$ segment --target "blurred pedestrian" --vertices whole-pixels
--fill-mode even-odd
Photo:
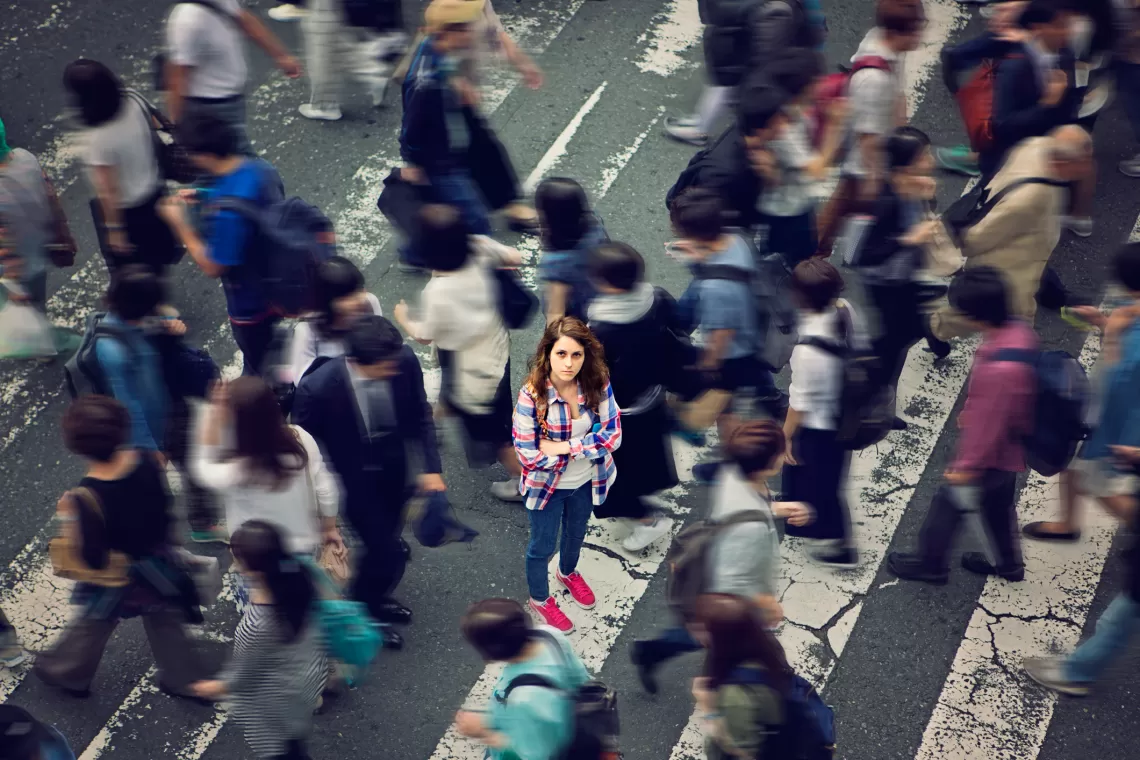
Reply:
[[[537,278],[541,284],[543,309],[548,325],[564,316],[569,316],[585,321],[594,291],[588,275],[588,251],[609,239],[601,218],[591,210],[585,190],[575,180],[564,178],[546,178],[538,186],[534,195],[538,214],[542,252],[538,266]]]
[[[514,415],[513,441],[523,472],[522,489],[530,521],[530,537],[526,553],[526,572],[530,609],[547,624],[564,633],[575,627],[549,592],[549,561],[557,549],[560,558],[554,576],[580,608],[593,609],[596,595],[577,568],[592,510],[604,503],[617,475],[612,455],[621,445],[620,411],[614,398],[602,346],[583,322],[570,316],[549,323],[529,364],[527,379],[520,391]]]
[[[194,125],[207,115],[228,125],[234,134],[236,152],[250,156],[255,155],[248,136],[245,93],[248,72],[242,38],[247,38],[259,46],[288,78],[297,79],[303,71],[299,62],[257,16],[242,7],[242,0],[209,0],[205,2],[176,2],[169,14],[166,24],[167,57],[161,74],[169,116],[187,132],[195,127],[185,127],[184,122]]]
[[[408,499],[416,489],[426,494],[446,491],[431,406],[427,402],[422,371],[412,349],[405,345],[397,328],[381,316],[361,317],[346,336],[347,356],[329,361],[303,379],[298,386],[292,419],[318,442],[328,464],[339,476],[345,516],[363,545],[357,561],[351,595],[368,606],[371,616],[384,623],[410,623],[412,611],[391,597],[402,578],[410,552],[401,536]],[[397,648],[403,643],[397,631],[385,631],[385,645]],[[421,463],[422,471],[415,483],[410,481],[409,459]]]
[[[966,552],[962,558],[962,567],[974,573],[999,576],[1014,583],[1024,578],[1024,566],[1017,532],[1016,505],[1018,474],[1026,469],[1023,437],[1032,432],[1036,383],[1032,365],[1002,358],[1003,350],[1036,350],[1039,342],[1030,323],[1016,317],[1010,306],[1010,293],[999,271],[990,267],[977,267],[961,272],[950,285],[950,301],[983,337],[970,372],[965,405],[958,418],[959,437],[955,458],[944,474],[945,488],[935,496],[920,533],[916,553],[891,552],[886,559],[890,572],[901,578],[942,584],[947,580],[951,544],[963,520],[982,520],[988,546],[984,552]]]
[[[369,315],[383,315],[379,299],[367,290],[363,275],[352,261],[340,256],[334,256],[317,267],[315,285],[317,309],[294,325],[289,342],[289,375],[292,382],[299,383],[306,373],[316,369],[327,360],[343,356],[346,352],[345,338],[351,328],[359,318]]]
[[[200,416],[192,467],[197,481],[220,497],[225,509],[226,525],[231,533],[250,520],[260,520],[274,525],[290,553],[314,558],[323,546],[344,553],[345,546],[337,525],[339,495],[335,477],[326,469],[320,450],[310,434],[298,426],[286,424],[272,389],[261,378],[241,377],[229,383],[217,382],[211,393],[209,409]],[[248,587],[239,586],[237,597],[239,611],[248,603]]]
[[[2,704],[0,708],[0,756],[8,760],[75,760],[75,756],[65,738],[53,727],[37,720],[23,708],[9,704]]]
[[[515,758],[553,759],[563,756],[574,737],[574,704],[571,696],[589,680],[589,673],[564,636],[556,629],[546,626],[534,627],[520,603],[510,599],[492,598],[473,603],[462,617],[461,631],[467,641],[488,664],[504,664],[484,713],[463,709],[454,716],[458,733],[487,746],[487,760],[511,760]],[[524,685],[510,686],[515,679],[534,675],[552,684],[552,688]]]
[[[275,21],[284,22],[290,22],[304,19],[308,13],[305,0],[278,0],[277,5],[267,11],[267,16]]]
[[[250,588],[250,600],[235,631],[233,657],[216,679],[195,682],[192,689],[201,698],[225,701],[257,757],[278,760],[308,760],[305,743],[311,730],[313,712],[318,708],[328,671],[314,614],[317,592],[309,567],[287,548],[284,538],[273,524],[254,519],[243,524],[230,539],[235,565]]]
[[[789,408],[783,427],[788,444],[781,484],[785,499],[809,504],[817,517],[807,526],[790,525],[787,534],[815,539],[816,543],[808,552],[809,558],[826,567],[849,569],[859,564],[845,494],[845,478],[851,454],[837,436],[844,375],[844,357],[852,351],[867,350],[868,339],[860,318],[848,301],[840,298],[844,285],[842,277],[833,265],[821,258],[812,258],[797,265],[793,272],[791,284],[793,296],[800,310],[798,325],[799,341],[793,350],[789,364],[791,371]]]
[[[512,445],[511,430],[513,409],[510,385],[510,335],[499,311],[499,285],[493,269],[517,267],[522,262],[519,252],[484,236],[469,236],[460,213],[453,207],[429,203],[420,213],[421,243],[433,276],[422,292],[415,319],[404,301],[394,308],[395,320],[421,345],[435,345],[442,372],[440,403],[460,421],[468,466],[481,469],[499,461],[511,477],[492,484],[490,493],[504,501],[523,501],[520,492],[521,469]]]
[[[85,460],[87,471],[77,488],[62,494],[56,507],[63,534],[79,554],[73,561],[85,568],[120,574],[114,586],[82,581],[76,583],[71,602],[82,608],[51,649],[37,656],[33,672],[44,682],[79,697],[87,695],[106,646],[121,620],[141,615],[151,650],[157,664],[159,689],[174,695],[194,697],[190,685],[205,676],[205,669],[185,624],[203,622],[199,606],[213,601],[200,599],[195,584],[175,557],[169,543],[170,499],[162,465],[153,452],[130,443],[131,420],[126,408],[113,398],[90,394],[74,401],[63,417],[63,437],[67,449]]]
[[[23,663],[26,659],[26,655],[20,643],[17,632],[1,608],[0,611],[0,667],[13,668]]]
[[[78,110],[79,119],[83,125],[86,148],[84,158],[90,182],[96,195],[92,208],[103,253],[110,273],[126,263],[145,263],[161,276],[167,266],[178,261],[180,251],[170,228],[157,213],[158,203],[165,194],[165,186],[155,151],[149,107],[140,95],[128,93],[116,75],[102,63],[81,58],[68,65],[64,72],[64,85]]]

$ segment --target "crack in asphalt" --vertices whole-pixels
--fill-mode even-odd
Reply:
[[[653,578],[654,573],[649,573],[634,568],[629,558],[607,547],[589,542],[584,542],[583,546],[603,554],[616,560],[621,564],[626,573],[635,579],[648,581]]]

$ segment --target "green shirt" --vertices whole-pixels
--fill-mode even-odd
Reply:
[[[757,684],[723,684],[718,691],[718,708],[722,716],[721,722],[723,729],[716,735],[710,735],[706,738],[705,749],[707,760],[739,760],[741,753],[745,757],[760,760],[767,757],[765,746],[769,736],[773,735],[784,722],[783,701],[775,690],[765,685]],[[727,750],[726,745],[734,748],[739,752],[735,754]],[[742,667],[759,669],[759,665],[746,665]]]

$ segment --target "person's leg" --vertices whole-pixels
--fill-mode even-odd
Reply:
[[[170,541],[175,545],[184,546],[188,531],[191,540],[203,543],[221,541],[226,537],[218,527],[217,509],[211,494],[195,482],[189,469],[189,454],[192,447],[193,423],[193,406],[184,399],[178,399],[171,403],[165,446],[166,454],[178,470],[182,486],[183,499],[176,499],[176,504],[183,501],[184,507],[178,509],[177,519],[172,521]]]
[[[488,211],[470,175],[463,170],[429,175],[431,190],[437,202],[456,206],[462,214],[470,234],[485,235],[492,234]]]
[[[833,193],[827,202],[820,208],[817,218],[818,244],[815,255],[826,258],[831,256],[834,242],[845,219],[855,206],[858,190],[858,181],[855,177],[843,176],[839,181]]]
[[[981,475],[980,494],[980,516],[985,528],[985,536],[990,546],[988,562],[994,565],[994,569],[1011,579],[1025,571],[1018,538],[1019,534],[1016,515],[1017,473],[994,470],[987,470]]]
[[[47,274],[46,270],[38,274],[26,279],[21,282],[24,288],[32,306],[42,313],[46,315],[47,287]]]
[[[558,536],[566,499],[569,492],[556,492],[542,510],[528,510],[530,534],[526,552],[526,575],[528,590],[531,599],[540,604],[544,603],[550,596],[548,566],[558,544]]]
[[[949,570],[949,551],[961,522],[962,514],[957,501],[950,490],[952,486],[942,485],[935,494],[920,530],[917,553],[924,566],[934,571],[944,573]]]
[[[715,127],[720,116],[727,110],[734,88],[712,85],[706,85],[696,105],[695,114],[697,127],[702,133],[709,135]]]
[[[342,30],[338,10],[333,4],[334,0],[316,0],[302,24],[306,72],[309,77],[311,91],[307,109],[302,109],[302,115],[312,118],[314,114],[331,113],[338,110],[342,92],[342,73],[335,64],[339,55],[340,37]]]
[[[559,570],[564,577],[575,572],[587,531],[589,520],[593,510],[592,497],[592,483],[588,483],[574,490],[565,501],[562,519],[562,529],[559,553]]]
[[[241,324],[231,323],[235,341],[243,353],[243,376],[260,376],[264,368],[264,363],[273,340],[276,326],[280,321],[280,317],[269,317],[262,321],[252,324]]]
[[[143,616],[143,625],[159,671],[159,684],[168,692],[182,696],[194,696],[189,685],[207,677],[206,668],[200,657],[195,644],[187,634],[182,613],[172,608],[162,608]]]
[[[52,649],[37,656],[34,668],[35,674],[46,683],[72,692],[85,693],[89,690],[107,643],[118,624],[118,619],[102,620],[80,617],[68,626]]]
[[[1115,598],[1097,621],[1094,635],[1081,644],[1064,662],[1064,676],[1073,682],[1088,683],[1096,681],[1111,661],[1125,648],[1132,637],[1140,627],[1140,602],[1123,593]]]
[[[701,646],[683,624],[664,629],[657,637],[650,639],[635,640],[630,651],[631,659],[636,666],[640,682],[645,690],[652,695],[658,692],[658,686],[655,675],[656,669],[666,661],[686,653],[700,650]]]
[[[22,648],[16,631],[0,607],[0,667],[14,667],[24,661],[26,657]]]

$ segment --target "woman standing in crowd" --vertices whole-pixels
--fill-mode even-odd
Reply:
[[[548,627],[534,628],[521,605],[511,599],[493,598],[473,603],[461,619],[462,635],[487,663],[503,663],[504,667],[494,688],[485,713],[461,710],[456,714],[455,725],[459,733],[488,747],[487,760],[511,760],[515,758],[556,758],[562,756],[572,738],[574,705],[569,697],[590,678],[587,670],[563,635]],[[559,688],[515,687],[508,696],[507,690],[512,681],[523,675],[535,675],[546,679]]]
[[[324,545],[343,553],[344,543],[337,527],[339,496],[336,480],[325,466],[315,439],[300,427],[286,424],[273,390],[259,377],[245,376],[228,383],[218,382],[212,390],[209,409],[200,419],[192,465],[194,476],[201,485],[217,494],[223,503],[229,532],[253,519],[273,524],[291,553],[312,556]],[[248,589],[239,583],[238,596],[239,610],[248,602]]]
[[[705,755],[708,760],[728,760],[745,757],[767,760],[776,748],[772,740],[786,720],[782,691],[788,687],[791,671],[782,648],[756,607],[743,597],[717,593],[700,596],[696,606],[696,634],[704,642],[707,652],[703,675],[694,679],[693,694],[706,729]]]
[[[581,320],[565,316],[548,325],[530,364],[527,379],[520,392],[514,415],[513,443],[523,471],[521,487],[530,519],[530,538],[526,554],[526,572],[530,609],[547,624],[565,633],[575,627],[549,592],[548,563],[556,548],[559,552],[559,566],[554,575],[580,607],[591,610],[596,602],[593,591],[576,568],[592,509],[604,503],[617,474],[612,455],[621,443],[620,413],[613,394],[601,344]]]
[[[540,222],[542,253],[538,267],[538,279],[541,284],[542,302],[548,325],[566,315],[585,321],[594,291],[589,281],[587,256],[588,250],[609,239],[600,218],[591,211],[585,191],[575,180],[563,178],[547,178],[539,184],[535,193],[535,202]]]
[[[334,256],[320,265],[316,273],[315,288],[318,307],[316,311],[297,323],[293,330],[289,348],[290,378],[298,384],[305,374],[327,359],[343,356],[346,352],[345,337],[357,319],[363,315],[373,314],[383,316],[379,298],[367,291],[363,275],[352,261],[340,256]]]
[[[843,493],[845,473],[850,456],[836,435],[843,374],[842,352],[865,345],[867,340],[857,316],[848,301],[838,299],[844,285],[841,274],[827,261],[815,257],[800,263],[793,271],[791,287],[800,312],[798,324],[799,342],[793,350],[790,362],[791,375],[789,407],[784,426],[785,437],[789,444],[782,479],[783,494],[787,500],[808,503],[816,512],[816,521],[807,527],[790,526],[787,534],[819,540],[821,545],[808,553],[812,559],[824,565],[839,568],[854,568],[858,560],[852,541],[849,513]]]
[[[197,682],[193,686],[195,693],[204,699],[225,700],[244,732],[247,741],[258,757],[280,760],[308,760],[304,743],[311,729],[312,713],[318,708],[328,669],[320,643],[320,634],[313,613],[317,593],[313,579],[303,562],[287,549],[282,535],[271,523],[255,520],[243,524],[230,539],[235,565],[250,588],[250,600],[237,627],[232,660],[217,679]]]
[[[180,696],[194,696],[190,685],[203,677],[206,671],[186,630],[185,623],[202,623],[199,605],[212,600],[200,600],[193,581],[174,559],[168,543],[171,499],[160,462],[154,452],[127,447],[131,421],[123,404],[102,395],[82,396],[69,407],[62,422],[65,446],[86,461],[88,471],[77,488],[62,495],[56,509],[65,536],[80,548],[82,564],[89,569],[107,569],[118,554],[127,556],[130,566],[125,571],[126,585],[113,587],[77,582],[71,601],[83,607],[78,617],[67,627],[53,649],[37,656],[34,671],[42,681],[77,696],[87,696],[106,645],[121,619],[142,616],[149,644],[159,669],[158,684],[163,691]]]
[[[889,175],[871,211],[874,221],[868,233],[857,263],[859,273],[877,311],[880,333],[872,348],[879,359],[882,384],[896,386],[909,348],[924,337],[937,357],[943,358],[950,352],[950,345],[931,334],[921,295],[924,286],[915,279],[925,260],[924,247],[932,243],[936,228],[941,222],[927,219],[929,204],[935,198],[936,184],[933,174],[935,163],[927,135],[914,127],[905,126],[894,129],[883,146]]]
[[[157,205],[166,192],[155,151],[148,108],[141,96],[128,93],[114,73],[102,63],[81,58],[68,65],[64,73],[64,85],[83,125],[86,148],[84,158],[91,184],[96,194],[92,209],[108,269],[112,271],[126,263],[144,263],[161,275],[165,267],[178,260],[178,248],[171,229],[157,214]]]
[[[499,286],[492,269],[498,267],[517,267],[521,262],[520,253],[485,236],[470,236],[457,208],[433,203],[421,211],[420,226],[423,255],[434,275],[422,292],[418,319],[412,319],[407,305],[402,301],[394,310],[395,319],[407,333],[423,345],[435,344],[443,374],[440,398],[447,411],[460,419],[468,463],[471,468],[484,468],[499,460],[512,478],[492,484],[492,494],[503,501],[521,501],[518,484],[521,471],[511,440],[510,337],[499,311]]]

